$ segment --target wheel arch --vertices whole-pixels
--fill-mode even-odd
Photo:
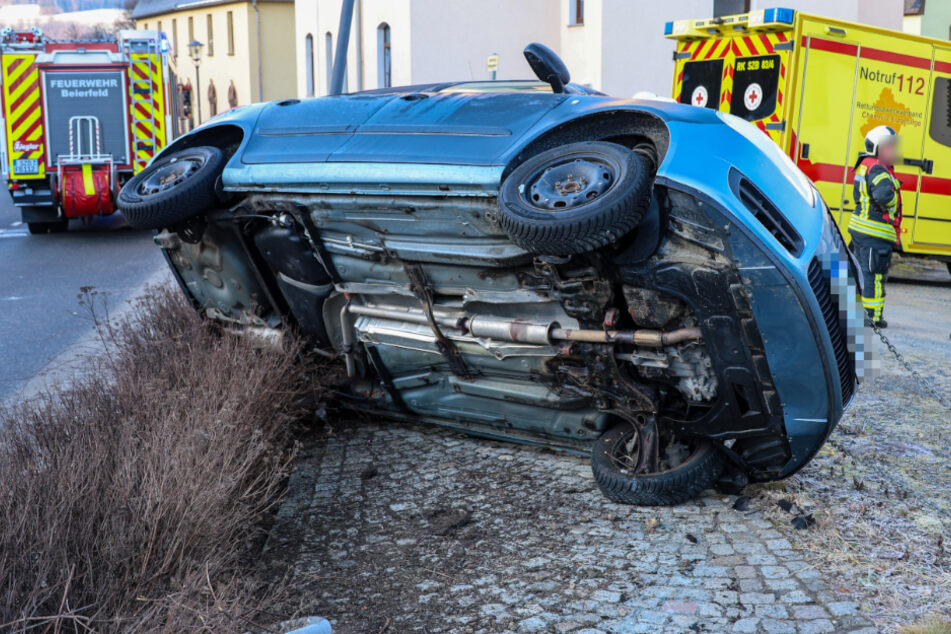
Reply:
[[[247,130],[240,125],[232,123],[222,123],[217,125],[203,127],[180,137],[167,146],[158,154],[156,158],[196,146],[212,146],[218,148],[224,153],[226,160],[230,160],[244,141],[247,135]]]
[[[660,165],[669,150],[670,134],[663,118],[648,111],[632,109],[613,109],[596,112],[561,122],[546,128],[521,147],[519,151],[508,161],[501,177],[502,182],[518,166],[536,154],[558,146],[580,141],[607,141],[622,144],[632,149],[646,144],[650,146],[655,167]]]

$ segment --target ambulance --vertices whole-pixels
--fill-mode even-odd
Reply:
[[[115,40],[48,41],[39,29],[17,30],[8,27],[0,31],[0,173],[31,234],[64,231],[71,218],[86,218],[114,213],[117,194],[124,182],[147,165],[152,156],[166,145],[172,132],[173,83],[165,35],[157,31],[121,30]]]
[[[854,205],[852,193],[853,169],[868,131],[883,124],[893,127],[901,137],[903,160],[895,169],[902,183],[903,217],[897,249],[905,253],[930,257],[951,264],[951,43],[879,28],[801,13],[790,9],[776,8],[717,18],[667,22],[664,36],[675,41],[673,95],[674,100],[731,114],[751,122],[778,144],[816,185],[845,234]]]

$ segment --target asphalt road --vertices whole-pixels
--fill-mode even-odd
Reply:
[[[163,258],[152,242],[151,232],[127,229],[120,215],[97,219],[86,227],[76,220],[72,221],[69,233],[31,236],[8,195],[0,191],[0,401],[12,396],[25,381],[47,366],[49,362],[92,331],[89,315],[80,308],[77,297],[82,286],[91,286],[106,294],[109,306],[117,308],[151,276],[165,266]]]

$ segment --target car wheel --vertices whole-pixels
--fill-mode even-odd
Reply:
[[[217,201],[215,185],[226,160],[220,149],[209,146],[200,146],[179,151],[155,161],[129,180],[118,195],[118,207],[123,216],[134,229],[160,229],[175,225],[191,218],[214,206]]]
[[[671,442],[665,446],[655,471],[651,472],[637,471],[640,434],[636,427],[628,423],[622,423],[606,431],[595,444],[592,450],[592,468],[595,479],[602,493],[614,502],[646,506],[675,505],[691,500],[713,486],[723,471],[722,457],[714,445],[706,441],[683,443]]]
[[[652,171],[649,161],[643,156],[621,145],[607,142],[580,142],[557,147],[530,158],[513,170],[503,183],[499,195],[499,215],[501,226],[511,240],[524,249],[535,254],[564,256],[588,252],[614,242],[637,226],[649,205],[652,191]]]

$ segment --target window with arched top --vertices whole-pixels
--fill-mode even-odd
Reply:
[[[315,93],[314,40],[312,34],[307,34],[305,38],[305,70],[306,92],[306,97],[313,97]]]
[[[378,28],[378,87],[383,88],[392,87],[392,82],[391,63],[392,59],[391,54],[391,31],[388,23],[382,23]]]

